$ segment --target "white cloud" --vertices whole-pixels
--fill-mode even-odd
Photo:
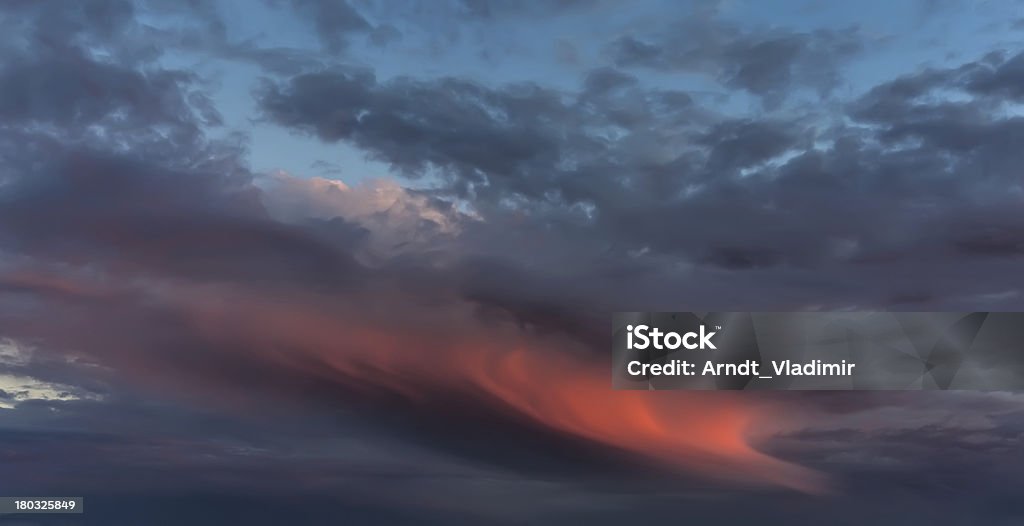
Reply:
[[[393,180],[381,178],[364,180],[352,187],[341,181],[317,177],[300,177],[281,171],[260,178],[258,184],[264,191],[264,203],[272,215],[284,221],[302,221],[312,219],[329,219],[339,217],[362,226],[369,231],[369,257],[390,257],[397,253],[420,248],[431,248],[441,239],[451,237],[459,233],[462,221],[471,220],[471,216],[450,210],[444,210],[432,204],[427,196],[411,192]]]
[[[67,401],[85,399],[98,399],[98,396],[67,385],[44,381],[25,375],[10,372],[26,366],[31,362],[33,352],[31,348],[10,339],[0,339],[0,367],[7,370],[0,373],[0,409],[12,409],[19,403],[32,400]]]
[[[19,403],[33,400],[56,401],[67,401],[84,399],[97,399],[94,395],[81,393],[78,389],[69,386],[41,381],[30,377],[0,374],[0,389],[3,393],[0,397],[0,409],[12,409]]]
[[[23,345],[19,345],[14,341],[10,339],[0,339],[0,365],[21,366],[25,365],[29,362],[31,355],[31,349]]]

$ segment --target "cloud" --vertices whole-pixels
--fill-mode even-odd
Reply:
[[[260,403],[276,406],[337,404],[356,415],[361,426],[386,433],[396,415],[423,421],[434,433],[395,437],[400,443],[467,456],[496,467],[523,443],[503,441],[466,453],[457,435],[484,436],[531,428],[542,451],[592,448],[606,453],[569,461],[569,465],[617,471],[619,455],[664,463],[656,471],[694,473],[728,483],[781,486],[814,492],[819,486],[817,473],[759,453],[744,437],[762,411],[726,396],[669,403],[641,393],[619,396],[607,390],[606,376],[574,339],[555,331],[537,335],[503,315],[484,319],[477,315],[477,302],[444,285],[458,281],[456,263],[430,256],[417,262],[422,250],[480,220],[457,212],[432,195],[377,181],[353,187],[317,179],[303,180],[283,175],[258,178],[242,164],[237,145],[208,138],[202,110],[189,103],[193,79],[174,70],[146,70],[81,54],[78,67],[111,84],[99,101],[82,93],[68,96],[50,76],[42,76],[28,111],[3,128],[0,141],[7,152],[0,237],[8,255],[0,269],[0,333],[40,351],[11,368],[17,417],[29,419],[14,441],[56,424],[32,415],[42,407],[71,412],[117,410],[134,393],[167,399],[172,406],[217,407],[225,411],[254,411]],[[106,476],[116,491],[128,488],[118,483],[178,458],[186,474],[209,465],[155,432],[125,437],[123,433],[75,435],[82,456],[77,481],[96,469],[89,459],[109,458],[100,443],[118,444],[124,467]],[[192,432],[185,442],[205,444],[213,466],[225,463],[244,472],[251,464],[233,464],[240,451],[207,444]],[[441,155],[456,161],[487,162],[483,153],[454,149]],[[370,262],[355,258],[369,240],[389,249]],[[559,457],[542,455],[515,470],[538,473]],[[41,471],[30,480],[38,488],[62,484],[53,472]],[[679,415],[686,415],[688,439],[678,437]],[[466,414],[488,415],[487,423],[467,424]],[[413,259],[393,252],[399,245],[413,248]],[[233,467],[221,483],[238,488]],[[453,83],[456,93],[473,93],[471,84]],[[104,402],[83,400],[92,392],[103,394]],[[56,113],[48,103],[64,103]]]
[[[539,166],[557,162],[556,142],[544,140],[545,123],[538,120],[550,118],[548,111],[561,112],[562,108],[555,93],[529,86],[497,92],[457,79],[449,79],[434,83],[420,83],[407,78],[379,87],[373,74],[362,69],[341,72],[307,74],[293,78],[287,87],[271,85],[264,90],[262,104],[269,117],[280,123],[311,132],[326,140],[349,140],[406,175],[424,175],[434,166],[443,168],[442,177],[454,171],[463,187],[484,182],[484,176],[504,176],[506,184],[528,184],[517,180]],[[328,114],[319,114],[328,100],[332,101]],[[457,127],[447,126],[451,122],[459,122]]]
[[[995,97],[970,94],[968,81],[948,80],[942,88],[966,91],[969,98],[916,100],[935,82],[955,76],[953,71],[928,71],[878,86],[840,108],[819,108],[791,118],[738,118],[705,109],[683,94],[637,86],[619,72],[595,71],[582,91],[571,95],[527,84],[491,88],[449,79],[428,82],[399,79],[379,83],[369,72],[323,72],[298,76],[282,84],[268,85],[259,97],[268,117],[280,124],[365,150],[405,175],[435,180],[437,192],[466,203],[484,221],[463,229],[462,251],[487,258],[499,251],[487,245],[489,229],[523,232],[520,241],[549,261],[574,261],[577,282],[599,283],[589,304],[600,304],[603,297],[622,297],[601,274],[610,266],[649,274],[651,282],[667,279],[701,304],[727,293],[702,276],[729,270],[728,289],[736,292],[770,274],[786,283],[788,292],[769,296],[797,307],[820,302],[822,283],[835,282],[826,301],[847,305],[886,305],[917,297],[924,304],[952,306],[967,296],[1001,292],[1017,247],[1018,222],[1011,211],[1019,206],[1020,188],[1013,176],[1017,153],[1010,145],[1018,119],[1000,111]],[[872,268],[886,267],[895,275],[912,264],[918,277],[889,283]],[[1003,66],[1002,59],[985,57],[957,68],[959,72]],[[651,274],[665,268],[663,261],[673,261],[687,270],[674,278]],[[978,266],[989,268],[990,281],[979,277]],[[653,290],[645,295],[649,303],[661,294]]]
[[[331,230],[338,231],[338,219],[353,224],[352,238],[362,238],[368,263],[385,261],[403,254],[416,254],[437,250],[445,240],[453,241],[463,222],[474,219],[453,209],[450,204],[404,188],[394,181],[387,179],[366,180],[355,186],[349,186],[338,180],[315,177],[302,178],[281,171],[258,179],[255,183],[262,188],[262,198],[269,211],[274,217],[286,222],[313,223],[321,221]],[[354,247],[361,244],[355,240],[348,245]]]
[[[611,392],[603,352],[607,314],[630,305],[644,309],[1017,308],[1021,242],[1016,55],[997,52],[957,66],[911,72],[848,98],[765,113],[718,105],[698,93],[658,82],[652,71],[703,72],[732,92],[751,92],[770,107],[794,89],[834,96],[843,65],[865,45],[859,31],[742,30],[715,22],[680,36],[643,33],[616,41],[613,63],[596,65],[572,89],[546,82],[490,83],[461,76],[390,77],[343,63],[352,36],[380,29],[379,11],[350,4],[300,3],[327,51],[309,52],[232,39],[212,3],[186,5],[146,4],[147,12],[183,15],[185,27],[140,25],[134,3],[56,9],[40,4],[10,4],[26,22],[5,36],[0,92],[0,321],[0,406],[0,462],[39,493],[94,485],[103,518],[138,524],[145,510],[116,511],[113,498],[160,504],[152,495],[187,493],[178,523],[246,501],[238,493],[268,496],[250,522],[274,523],[306,502],[320,518],[330,504],[367,522],[613,522],[645,517],[733,524],[791,520],[795,512],[881,524],[962,516],[1012,520],[1018,510],[993,480],[1012,480],[1017,463],[994,464],[1018,446],[1018,399],[1005,395],[922,398],[900,394],[748,397],[730,393]],[[264,66],[269,77],[254,93],[263,120],[329,144],[343,143],[392,168],[391,177],[351,183],[287,173],[256,174],[248,166],[245,140],[223,134],[206,78],[171,66],[163,46]],[[486,3],[463,13],[482,21],[527,19],[553,6]],[[963,503],[933,501],[960,474],[983,489]],[[905,509],[872,507],[897,493]],[[742,497],[748,506],[721,506]]]
[[[845,62],[858,55],[865,47],[865,38],[855,26],[842,30],[826,29],[804,32],[781,29],[744,30],[717,18],[714,13],[702,12],[670,25],[661,32],[649,36],[623,35],[609,44],[609,52],[616,66],[628,68],[648,68],[660,71],[678,71],[705,74],[729,89],[746,91],[760,98],[768,109],[777,108],[795,89],[808,88],[823,96],[828,95],[842,83],[841,69]]]
[[[347,1],[336,2],[320,0],[291,0],[290,6],[309,18],[314,24],[316,31],[324,46],[330,51],[336,53],[342,51],[347,47],[349,37],[353,34],[369,31],[371,27],[370,23]],[[274,5],[278,2],[270,2]]]
[[[64,401],[81,399],[81,395],[76,393],[77,389],[72,386],[65,386],[43,382],[33,378],[4,375],[0,375],[0,409],[14,409],[17,404],[35,400],[57,400]]]
[[[492,18],[528,14],[535,16],[542,16],[560,13],[576,9],[585,9],[592,8],[601,3],[599,0],[537,0],[521,2],[502,0],[462,0],[456,3],[462,6],[466,15],[476,18]]]

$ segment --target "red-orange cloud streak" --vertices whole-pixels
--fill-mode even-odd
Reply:
[[[356,323],[357,315],[341,315],[316,306],[290,301],[269,302],[249,297],[223,302],[217,307],[206,301],[193,306],[206,333],[213,337],[235,338],[245,333],[254,348],[303,349],[314,354],[349,380],[353,378],[370,386],[381,387],[413,397],[428,397],[433,393],[471,384],[518,412],[551,429],[636,453],[672,465],[714,477],[793,488],[808,492],[822,492],[826,483],[820,474],[762,453],[751,446],[747,436],[758,421],[779,416],[769,407],[729,393],[699,393],[620,391],[611,389],[610,370],[557,347],[559,342],[526,337],[513,327],[475,327],[466,321],[468,315],[425,315],[418,321],[375,322],[365,319]],[[290,363],[288,355],[278,357]]]
[[[621,449],[706,476],[746,483],[774,485],[819,493],[825,486],[822,475],[757,451],[748,439],[757,423],[780,416],[773,408],[730,393],[691,393],[612,390],[609,368],[579,355],[571,341],[529,336],[513,325],[477,323],[467,307],[415,308],[393,298],[336,298],[262,293],[223,287],[193,287],[177,284],[145,287],[144,297],[181,313],[202,339],[248,354],[237,358],[269,360],[281,367],[311,369],[304,372],[350,383],[349,388],[383,389],[413,399],[427,399],[440,393],[481,392],[504,405],[495,410],[513,411],[555,431]],[[123,302],[132,295],[76,280],[35,273],[6,275],[3,284],[92,301],[105,295]],[[142,373],[153,384],[192,391],[204,388],[191,378],[168,377],[143,349],[109,350],[106,365]],[[86,329],[78,322],[68,325],[72,331]]]

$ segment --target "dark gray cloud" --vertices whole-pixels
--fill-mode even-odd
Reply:
[[[291,0],[290,5],[312,21],[317,33],[325,47],[330,51],[335,53],[343,51],[347,46],[350,38],[355,34],[367,32],[373,27],[348,1],[304,0]],[[272,6],[281,2],[271,1]]]
[[[5,95],[0,104],[0,115],[8,126],[17,124],[28,125],[38,124],[55,126],[65,132],[110,120],[117,120],[113,125],[137,129],[156,122],[186,132],[195,132],[198,125],[217,125],[221,118],[201,93],[183,90],[196,79],[185,72],[161,71],[145,72],[120,68],[110,64],[93,61],[76,49],[66,53],[45,57],[20,57],[7,61],[0,72],[0,87]],[[195,108],[203,111],[196,115]]]
[[[368,72],[327,72],[304,75],[265,89],[260,99],[269,119],[326,140],[351,143],[412,177],[430,176],[445,181],[441,191],[470,201],[488,220],[464,235],[469,250],[490,252],[473,230],[489,229],[527,211],[544,230],[522,225],[523,242],[545,247],[551,259],[574,259],[580,282],[614,285],[599,277],[604,265],[656,269],[659,257],[703,267],[736,271],[775,269],[782,280],[790,268],[805,276],[790,284],[793,292],[844,276],[847,283],[863,278],[859,293],[835,291],[818,300],[865,305],[900,304],[912,297],[931,305],[961,303],[974,294],[1006,292],[1006,273],[1019,249],[1017,166],[1020,160],[1013,146],[1019,119],[1000,110],[1000,98],[975,91],[977,71],[1007,69],[1012,58],[987,57],[959,68],[925,72],[875,87],[838,114],[812,112],[789,119],[737,119],[702,108],[686,95],[640,88],[630,76],[611,70],[595,71],[578,94],[560,93],[537,86],[485,87],[452,79],[429,82],[401,79],[380,83]],[[921,280],[879,281],[878,268],[889,268],[897,276],[908,265],[918,266]],[[925,96],[937,90],[956,90],[977,96],[949,100]],[[977,278],[979,264],[998,272],[991,281]],[[937,257],[944,263],[930,276],[926,259]],[[722,291],[696,293],[703,300]],[[694,292],[679,278],[680,291]]]
[[[846,61],[860,53],[865,47],[865,39],[856,28],[841,30],[819,30],[811,32],[795,32],[784,30],[742,30],[719,20],[712,15],[704,13],[689,17],[665,29],[663,33],[649,36],[627,35],[620,37],[609,45],[612,59],[619,67],[639,67],[665,71],[680,71],[707,74],[729,89],[743,90],[761,98],[768,108],[777,107],[794,89],[809,88],[825,96],[841,84],[840,70]]]
[[[523,1],[501,0],[460,0],[458,3],[467,15],[471,17],[489,19],[513,15],[520,15],[547,16],[556,15],[569,10],[591,8],[601,3],[601,0],[531,0]]]
[[[13,25],[27,26],[27,35],[36,46],[35,50],[61,48],[72,45],[84,45],[97,43],[99,39],[105,40],[115,38],[128,27],[134,25],[136,9],[134,3],[129,0],[87,0],[67,6],[58,1],[26,1],[16,0],[4,4],[4,10],[19,18],[8,20]],[[56,38],[62,35],[66,38]]]
[[[287,91],[278,86],[268,86],[262,101],[265,109],[276,122],[308,131],[330,141],[350,141],[409,176],[424,176],[435,166],[443,169],[442,176],[454,173],[465,193],[489,181],[488,177],[501,178],[504,184],[518,186],[525,193],[538,191],[528,186],[532,180],[545,175],[535,172],[541,167],[557,163],[559,141],[545,135],[551,126],[568,126],[553,120],[561,115],[570,116],[561,104],[556,93],[533,86],[514,87],[498,92],[459,79],[447,79],[433,84],[402,79],[380,86],[371,71],[351,70],[342,72],[303,75],[292,80]],[[327,100],[337,101],[326,120],[314,116]]]
[[[851,404],[838,409],[844,416],[841,422],[832,421],[825,429],[811,429],[778,438],[772,447],[804,458],[806,462],[834,473],[843,473],[847,492],[869,499],[882,494],[896,496],[893,507],[903,507],[921,501],[920,517],[939,524],[965,524],[974,521],[996,524],[1010,524],[1024,517],[1024,511],[1004,481],[1020,468],[1024,458],[1019,453],[1022,436],[1022,405],[1019,395],[1006,393],[890,393],[868,402],[848,394],[838,395]],[[937,505],[936,495],[948,495],[956,504],[948,507]],[[836,404],[827,402],[828,412],[836,412]]]

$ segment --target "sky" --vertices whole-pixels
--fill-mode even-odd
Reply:
[[[613,311],[1022,310],[1021,269],[1024,253],[1024,4],[992,0],[780,1],[441,0],[426,2],[351,0],[10,0],[0,3],[0,495],[85,495],[87,513],[73,517],[0,517],[0,525],[611,524],[640,520],[722,525],[779,524],[1006,526],[1024,523],[1024,395],[1006,392],[614,392],[608,372],[608,322]]]

